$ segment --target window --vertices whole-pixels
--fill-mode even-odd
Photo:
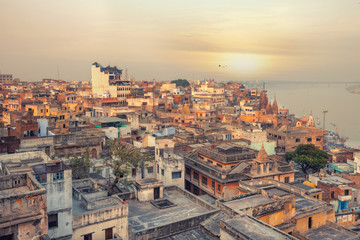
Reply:
[[[218,163],[217,164],[216,163],[217,167],[222,168],[222,165]]]
[[[312,217],[309,217],[308,220],[308,229],[311,229],[312,227]]]
[[[164,175],[164,169],[161,169],[161,173],[163,177]]]
[[[132,168],[132,177],[136,177],[136,168]]]
[[[36,199],[34,198],[29,198],[28,201],[28,207],[35,206],[36,202]]]
[[[60,172],[54,172],[53,175],[53,179],[54,181],[59,180],[63,180],[64,178],[64,172],[62,171],[58,171]]]
[[[198,172],[193,172],[193,178],[198,181],[199,180],[199,176]]]
[[[182,178],[181,177],[181,171],[177,172],[172,172],[172,179]]]
[[[318,142],[321,141],[321,138],[316,138],[316,142],[317,140]]]
[[[58,214],[56,213],[57,214],[52,214],[48,215],[48,228],[51,229],[49,228],[54,228],[58,227]]]
[[[202,176],[202,184],[207,186],[207,177]]]
[[[46,181],[46,174],[45,173],[43,174],[36,174],[35,177],[40,183],[45,183]]]
[[[331,199],[334,199],[335,198],[334,193],[334,191],[331,191]]]
[[[299,142],[300,142],[300,139],[297,139],[294,141]]]
[[[307,142],[311,142],[312,140],[312,138],[307,138]]]
[[[148,167],[148,173],[153,173],[153,167]]]
[[[217,191],[220,192],[221,192],[221,185],[219,183],[217,186]]]
[[[349,190],[345,190],[345,196],[348,196],[349,194]]]
[[[159,173],[159,164],[157,164],[157,173]]]
[[[190,168],[186,168],[186,175],[192,176],[191,175],[191,169]]]
[[[112,239],[113,239],[113,229],[111,228],[107,228],[109,229],[105,229],[105,240]]]
[[[285,183],[289,183],[289,177],[285,177],[284,181]]]
[[[84,239],[85,240],[92,240],[92,233],[88,233],[90,234],[83,235]]]
[[[215,181],[212,181],[211,184],[211,188],[214,189],[215,189]]]

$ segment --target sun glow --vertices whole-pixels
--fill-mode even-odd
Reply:
[[[236,74],[252,74],[259,73],[265,66],[267,61],[266,57],[258,55],[250,54],[227,54],[223,57],[224,59],[224,64],[219,67],[227,68],[229,72],[232,72]]]

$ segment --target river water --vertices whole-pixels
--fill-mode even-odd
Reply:
[[[323,115],[322,110],[327,110],[328,112],[325,119],[326,129],[338,132],[340,136],[349,138],[345,145],[352,147],[360,147],[360,95],[351,93],[346,90],[348,85],[341,83],[290,83],[270,82],[266,84],[269,100],[273,101],[275,94],[279,107],[280,108],[284,107],[289,109],[290,114],[292,113],[301,118],[306,113],[307,119],[311,111],[318,128],[323,128]]]

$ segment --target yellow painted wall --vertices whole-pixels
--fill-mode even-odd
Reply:
[[[326,224],[327,216],[326,217],[326,212],[322,212],[313,215],[302,218],[297,220],[296,223],[295,230],[301,233],[309,230],[308,225],[308,221],[309,217],[312,217],[312,228],[317,228]]]
[[[287,204],[286,203],[285,209],[268,215],[260,217],[258,219],[272,226],[276,226],[285,222],[288,222],[295,214],[295,208],[293,208],[291,203]]]

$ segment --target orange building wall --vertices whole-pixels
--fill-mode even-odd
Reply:
[[[312,219],[312,228],[317,228],[321,226],[326,224],[327,216],[326,217],[326,212],[322,212],[306,217],[302,218],[297,220],[295,228],[295,230],[301,233],[309,230],[308,225],[308,220],[310,216]]]

